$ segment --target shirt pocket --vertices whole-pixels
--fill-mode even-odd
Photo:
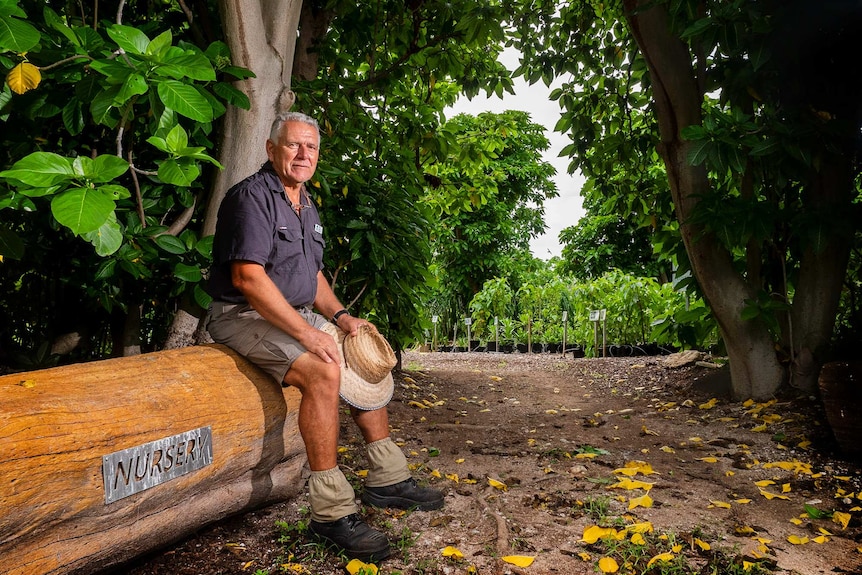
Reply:
[[[301,230],[287,227],[278,227],[276,231],[275,256],[272,263],[274,271],[277,275],[290,275],[295,273],[303,267],[304,258],[303,241]]]

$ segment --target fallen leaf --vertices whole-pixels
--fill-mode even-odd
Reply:
[[[494,479],[490,478],[488,478],[488,484],[493,487],[499,490],[505,491],[509,488],[506,484]]]
[[[647,544],[645,539],[641,533],[635,533],[631,536],[630,540],[632,544],[637,545],[643,545]]]
[[[442,550],[441,554],[445,557],[463,558],[464,556],[462,552],[456,548],[451,546],[447,546]]]
[[[768,500],[777,499],[789,500],[790,498],[787,496],[770,492],[760,488],[760,494]]]
[[[794,535],[790,535],[787,539],[791,544],[796,545],[800,545],[807,544],[809,541],[808,537],[801,537]]]
[[[591,560],[591,556],[589,553],[585,552],[581,552],[577,554],[583,561],[587,562]]]
[[[353,559],[344,568],[352,575],[356,575],[361,573],[363,575],[376,575],[378,572],[377,565],[365,563],[358,559]]]
[[[597,564],[599,568],[602,573],[615,573],[619,570],[619,566],[615,559],[611,557],[602,557]]]
[[[851,514],[842,512],[835,511],[832,517],[832,521],[841,526],[842,529],[846,529],[851,519]]]
[[[712,548],[711,547],[708,543],[700,539],[695,537],[693,540],[694,544],[698,546],[702,551],[708,551]]]
[[[712,398],[708,402],[698,405],[699,409],[704,410],[706,410],[714,408],[718,401],[718,399],[716,398]]]
[[[710,504],[707,508],[712,508],[713,507],[731,509],[731,504],[726,502],[713,500],[710,500]]]
[[[507,563],[515,565],[519,567],[525,568],[530,566],[533,562],[535,558],[530,556],[511,555],[502,557],[502,560]]]
[[[594,525],[585,527],[581,541],[590,544],[596,543],[598,541],[607,537],[615,537],[617,534],[617,530],[612,528],[607,528]]]
[[[647,508],[651,508],[653,504],[652,498],[648,495],[644,495],[637,498],[633,498],[629,500],[628,510],[630,510],[639,507]]]
[[[655,563],[659,561],[665,562],[672,561],[676,555],[670,552],[666,552],[654,556],[648,561],[647,565],[647,569]]]

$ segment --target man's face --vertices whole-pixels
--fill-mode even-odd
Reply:
[[[312,125],[296,121],[288,121],[283,125],[278,142],[266,141],[266,148],[268,157],[284,185],[288,187],[297,186],[309,180],[315,172],[319,154],[319,135]]]

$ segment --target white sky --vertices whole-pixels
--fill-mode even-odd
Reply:
[[[561,250],[557,236],[562,229],[576,224],[584,213],[580,191],[584,178],[579,174],[571,175],[567,174],[568,158],[558,158],[559,151],[570,142],[565,135],[552,131],[560,116],[559,103],[548,98],[551,88],[547,88],[542,82],[530,85],[522,78],[516,78],[514,82],[515,95],[505,94],[502,99],[495,96],[487,99],[483,93],[468,101],[465,97],[460,98],[453,107],[446,111],[448,118],[460,113],[475,115],[487,111],[498,113],[508,110],[520,110],[529,113],[533,122],[545,126],[545,134],[551,145],[542,155],[542,159],[555,167],[557,172],[554,179],[560,196],[545,202],[545,222],[547,226],[546,233],[532,240],[530,246],[534,256],[546,260],[553,256],[560,256]],[[518,55],[507,51],[502,55],[501,60],[509,69],[514,69]]]

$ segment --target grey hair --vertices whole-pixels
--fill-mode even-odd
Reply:
[[[300,122],[312,126],[318,134],[318,138],[320,141],[320,130],[318,122],[312,117],[300,112],[287,112],[278,115],[272,123],[270,134],[270,139],[273,143],[277,143],[284,123],[289,122]]]

